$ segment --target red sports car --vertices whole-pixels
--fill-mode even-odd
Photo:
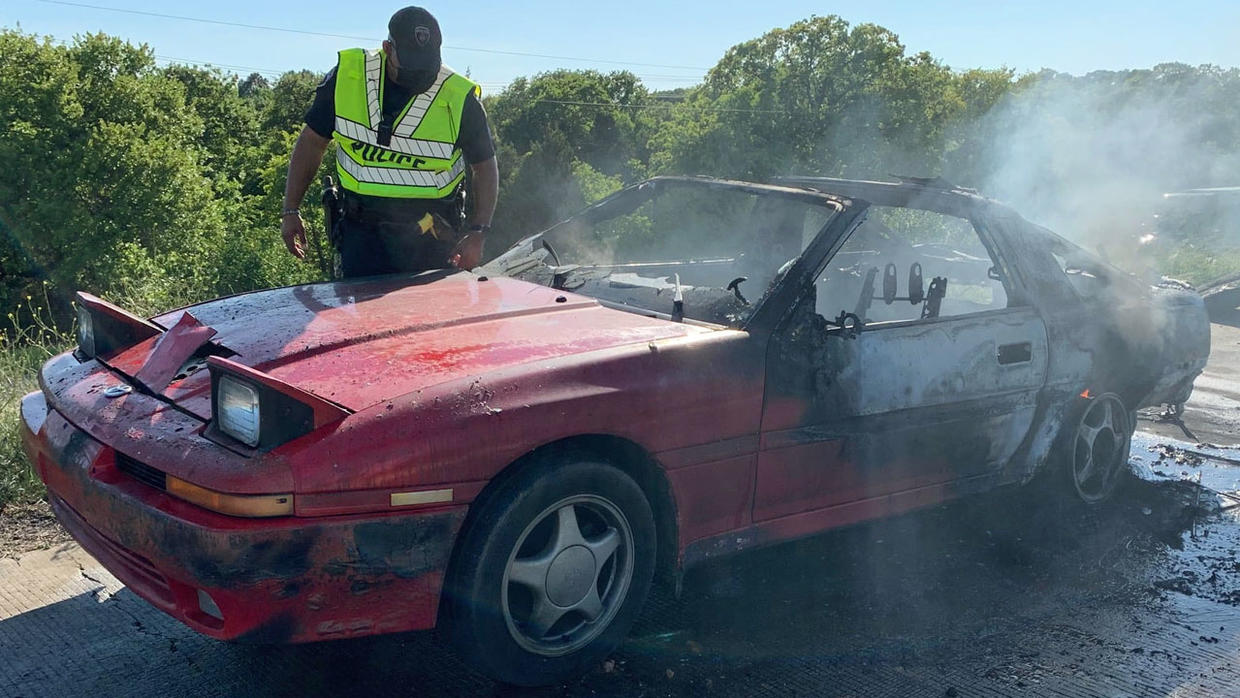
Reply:
[[[622,640],[656,577],[675,582],[686,567],[712,557],[1032,479],[1040,472],[1067,495],[1089,502],[1106,499],[1125,470],[1134,408],[1184,401],[1208,356],[1208,325],[1200,297],[1178,290],[1147,287],[994,202],[935,180],[880,183],[800,178],[768,186],[695,178],[656,178],[621,191],[550,230],[528,237],[477,272],[435,272],[292,287],[227,297],[145,320],[87,294],[79,294],[79,347],[46,363],[40,387],[22,402],[23,440],[65,528],[135,593],[203,634],[229,640],[304,642],[440,626],[471,665],[503,681],[533,685],[561,680],[600,660]]]

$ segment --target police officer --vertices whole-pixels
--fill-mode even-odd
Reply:
[[[390,17],[388,38],[379,50],[351,49],[340,51],[337,65],[320,84],[291,157],[281,219],[282,236],[291,254],[304,260],[307,243],[304,225],[298,208],[329,144],[335,141],[342,214],[334,230],[345,277],[456,267],[470,269],[478,264],[494,210],[498,186],[498,172],[485,111],[480,102],[481,87],[441,63],[441,31],[434,17],[422,7],[405,7]],[[464,220],[464,182],[467,163],[470,170],[472,213]]]

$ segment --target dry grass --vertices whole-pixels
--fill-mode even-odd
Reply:
[[[1163,261],[1161,270],[1165,275],[1186,281],[1195,285],[1200,286],[1218,278],[1240,272],[1240,250],[1235,249],[1213,250],[1202,249],[1186,245],[1171,252]]]
[[[45,490],[23,453],[18,432],[21,396],[38,388],[37,371],[43,362],[72,344],[72,338],[69,333],[56,327],[52,320],[45,290],[43,298],[29,297],[6,315],[4,326],[16,329],[0,329],[0,513],[11,506],[24,507],[43,498]]]

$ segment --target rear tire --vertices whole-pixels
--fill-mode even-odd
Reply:
[[[1050,471],[1056,489],[1063,490],[1076,501],[1092,506],[1108,500],[1122,480],[1130,474],[1129,463],[1132,435],[1135,429],[1135,415],[1125,405],[1120,396],[1114,393],[1104,393],[1093,397],[1080,399],[1065,421],[1054,453]]]
[[[445,585],[445,630],[457,653],[474,668],[500,681],[521,686],[542,686],[573,678],[600,662],[623,640],[648,595],[655,562],[656,536],[652,509],[640,487],[629,475],[605,463],[577,459],[534,463],[486,494],[476,505],[480,507],[464,531]]]

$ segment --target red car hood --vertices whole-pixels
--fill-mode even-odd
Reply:
[[[170,328],[185,311],[218,332],[214,341],[237,354],[229,358],[353,410],[361,410],[385,400],[440,383],[522,363],[708,331],[690,326],[605,308],[592,299],[510,278],[485,279],[466,272],[306,285],[245,294],[212,301],[154,318],[157,323]],[[168,385],[163,394],[204,419],[210,416],[209,378],[203,369]],[[109,362],[116,367],[142,365],[150,345],[131,348]]]

